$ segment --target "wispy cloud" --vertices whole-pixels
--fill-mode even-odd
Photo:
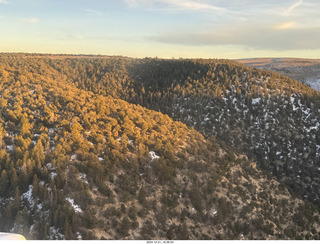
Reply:
[[[274,26],[274,29],[277,30],[287,30],[291,29],[295,27],[297,23],[295,21],[291,21],[291,22],[280,23]]]
[[[226,9],[210,4],[205,3],[197,1],[189,0],[190,1],[180,0],[161,0],[161,2],[166,3],[174,7],[177,7],[182,9],[193,10],[200,10],[211,11],[215,11],[222,12],[226,10]]]
[[[84,9],[84,11],[90,14],[92,14],[100,16],[102,15],[102,12],[98,11],[99,10],[89,9]]]
[[[0,0],[0,4],[7,4],[7,1],[4,0]]]
[[[236,27],[221,29],[211,33],[199,32],[181,32],[179,31],[167,33],[161,33],[154,36],[146,37],[147,40],[163,43],[190,46],[215,46],[236,45],[258,50],[288,50],[319,49],[319,45],[318,41],[320,38],[320,33],[318,28],[301,29],[297,28],[290,28],[285,31],[275,31],[274,28],[270,28],[266,26],[258,26],[260,27],[240,28]]]
[[[189,0],[152,0],[148,1],[144,0],[124,0],[129,6],[134,7],[149,7],[153,5],[161,5],[168,10],[188,10],[207,11],[224,12],[228,10],[226,9],[203,1]]]
[[[35,24],[39,23],[40,20],[37,18],[33,18],[35,17],[31,18],[24,18],[20,20],[23,22],[29,24]]]
[[[293,4],[282,13],[287,16],[288,15],[290,15],[293,11],[295,9],[301,5],[304,1],[305,0],[299,0],[299,1]]]

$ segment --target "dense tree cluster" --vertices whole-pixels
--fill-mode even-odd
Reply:
[[[178,121],[173,121],[168,115],[190,124],[203,131],[207,128],[196,121],[205,112],[205,106],[198,106],[198,102],[214,102],[214,106],[223,105],[227,94],[240,98],[244,96],[250,102],[259,95],[266,97],[273,95],[271,88],[279,87],[288,97],[296,88],[304,90],[299,95],[304,98],[303,105],[317,106],[313,98],[319,95],[312,90],[304,92],[306,88],[290,80],[286,81],[271,73],[267,85],[253,81],[257,75],[267,76],[259,70],[251,70],[227,60],[177,60],[133,59],[118,57],[50,56],[44,55],[0,54],[0,61],[0,230],[15,232],[36,239],[320,239],[319,209],[307,201],[303,201],[290,193],[284,185],[280,184],[270,175],[260,170],[253,162],[229,145],[237,141],[223,142],[207,133],[205,137],[195,130]],[[184,112],[193,110],[198,112],[187,117]],[[212,133],[223,138],[216,128]],[[227,140],[233,128],[230,132],[224,131]],[[251,114],[261,115],[252,108]],[[159,110],[168,114],[163,114],[153,110]],[[149,111],[144,106],[154,109]]]
[[[98,94],[109,94],[166,114],[200,131],[206,136],[213,135],[230,144],[256,161],[261,168],[274,174],[280,181],[285,183],[294,192],[320,206],[320,176],[318,178],[320,154],[320,112],[319,93],[311,88],[291,79],[272,72],[249,68],[229,60],[182,60],[111,58],[107,59],[72,59],[67,61],[51,62],[50,66],[56,69],[63,64],[70,62],[72,67],[83,66],[96,71],[87,72],[87,76],[81,80],[69,75],[80,70],[75,68],[65,73],[69,80],[81,87],[85,87]],[[97,78],[97,72],[102,75]]]

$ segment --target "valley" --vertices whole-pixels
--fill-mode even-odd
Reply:
[[[252,59],[235,60],[246,65],[253,67],[274,71],[308,85],[312,88],[320,91],[320,59],[306,59],[284,58],[256,58]]]
[[[156,240],[274,239],[320,239],[319,213],[320,201],[320,140],[319,121],[320,111],[319,92],[299,82],[277,73],[249,67],[230,60],[208,59],[164,59],[150,58],[140,59],[112,56],[96,56],[21,54],[2,54],[0,56],[0,173],[0,226],[3,231],[22,234],[28,239],[69,239]]]

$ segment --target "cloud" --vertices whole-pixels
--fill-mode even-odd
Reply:
[[[35,24],[39,23],[40,20],[37,18],[24,18],[20,20],[23,22],[29,24]]]
[[[154,6],[159,7],[159,5],[168,10],[188,10],[207,11],[223,12],[227,11],[227,9],[211,4],[203,2],[204,1],[188,0],[149,0],[151,1],[143,0],[124,0],[129,6],[133,7],[137,7],[141,6],[146,7]]]
[[[299,1],[293,4],[287,9],[283,12],[284,16],[285,14],[286,16],[291,14],[291,12],[302,4],[304,0],[299,0]]]
[[[0,0],[0,4],[6,4],[8,3],[4,0]]]
[[[130,6],[137,6],[139,3],[140,2],[142,1],[134,0],[124,0],[124,2]]]
[[[171,6],[181,8],[179,9],[194,10],[200,10],[211,11],[224,12],[226,9],[210,4],[203,3],[198,1],[188,0],[161,0],[161,2],[165,3]]]
[[[92,14],[96,15],[101,16],[102,14],[100,11],[92,9],[84,9],[84,11],[90,14]]]
[[[294,21],[290,21],[292,22],[287,22],[278,24],[274,26],[274,29],[277,30],[286,30],[291,29],[296,26],[296,22]]]
[[[145,37],[149,40],[157,42],[189,46],[191,48],[197,46],[213,46],[236,45],[245,47],[250,49],[263,50],[288,50],[319,49],[320,32],[319,28],[299,29],[287,29],[287,31],[275,31],[274,28],[264,27],[237,28],[233,28],[216,30],[214,33],[199,33],[195,32],[191,33],[182,33],[178,31],[169,33],[163,33],[155,36]]]

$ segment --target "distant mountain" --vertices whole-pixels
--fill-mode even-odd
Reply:
[[[320,91],[320,59],[309,59],[287,58],[255,58],[253,59],[246,59],[236,60],[236,61],[249,66],[252,67],[274,71],[308,85],[314,89]]]
[[[277,74],[249,68],[228,60],[180,60],[134,59],[118,57],[97,57],[0,54],[0,201],[1,231],[23,234],[27,239],[275,239],[320,239],[318,198],[319,126],[319,93],[308,87]]]

